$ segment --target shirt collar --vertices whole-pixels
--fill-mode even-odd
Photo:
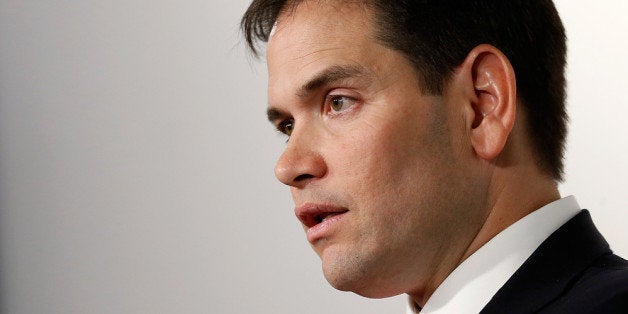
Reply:
[[[574,196],[569,196],[553,202],[535,211],[524,217],[498,234],[459,265],[443,282],[430,297],[420,313],[425,314],[456,313],[478,313],[544,240],[556,230],[579,212],[580,208]],[[406,313],[410,314],[417,313],[414,309],[412,300],[410,300]]]

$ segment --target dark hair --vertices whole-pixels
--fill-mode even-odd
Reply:
[[[565,110],[565,88],[566,40],[564,28],[552,0],[421,0],[409,1],[363,0],[375,10],[375,34],[381,43],[404,54],[415,66],[425,92],[433,94],[441,94],[445,83],[454,69],[462,63],[470,51],[479,44],[490,44],[501,50],[509,59],[516,73],[518,96],[527,114],[529,135],[539,157],[537,162],[541,169],[557,180],[562,180],[564,143],[567,131],[566,124],[568,119]],[[279,15],[291,8],[295,7],[304,0],[254,0],[242,18],[241,26],[248,44],[254,54],[258,55],[257,41],[267,42],[272,28]]]

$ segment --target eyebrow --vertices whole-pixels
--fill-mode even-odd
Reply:
[[[370,80],[368,72],[364,67],[357,65],[333,65],[319,72],[312,78],[298,88],[296,95],[300,98],[304,99],[317,90],[325,86],[331,85],[335,82],[346,79],[356,77],[365,77]],[[267,119],[272,123],[288,115],[285,112],[277,108],[271,107],[267,110]]]
[[[273,107],[267,109],[267,115],[268,121],[274,124],[275,124],[276,121],[281,119],[286,116],[287,116],[287,114],[281,110]]]
[[[354,77],[366,77],[367,71],[362,66],[354,65],[333,65],[323,70],[317,74],[311,79],[309,80],[298,89],[297,95],[301,98],[306,98],[311,93],[324,86],[329,85],[335,82]]]

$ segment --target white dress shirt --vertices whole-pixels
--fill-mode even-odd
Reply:
[[[521,219],[498,234],[460,264],[443,282],[430,297],[420,313],[425,314],[434,314],[479,313],[496,293],[542,243],[547,238],[555,231],[581,210],[574,196],[569,196],[551,203],[533,212]],[[405,313],[410,314],[416,313],[411,299]]]

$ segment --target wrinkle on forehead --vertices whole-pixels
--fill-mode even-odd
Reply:
[[[314,51],[301,55],[297,56],[294,58],[292,59],[295,60],[305,58],[316,54],[319,53],[336,50],[340,50],[342,48],[338,47],[333,47],[329,48],[326,48],[318,49]]]
[[[305,59],[310,59],[308,63],[320,61],[318,55],[329,55],[335,51],[341,52],[351,46],[361,46],[374,42],[378,43],[373,37],[370,28],[366,29],[357,29],[355,23],[346,23],[346,25],[326,25],[318,21],[311,22],[307,17],[296,17],[299,19],[291,23],[286,23],[278,22],[273,37],[269,40],[267,52],[267,60],[273,53],[292,51],[291,56],[286,59],[277,59],[278,64]],[[352,17],[355,18],[355,12]]]

